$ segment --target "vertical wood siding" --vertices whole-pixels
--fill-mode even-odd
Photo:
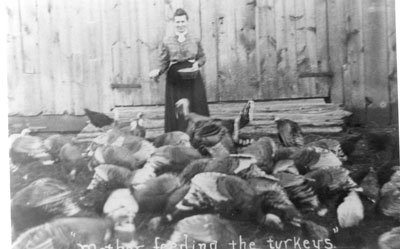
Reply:
[[[353,0],[349,1],[339,0],[328,0],[328,26],[330,65],[334,74],[331,96],[334,102],[343,103],[347,108],[355,113],[354,121],[358,123],[368,123],[374,125],[385,125],[398,123],[397,104],[398,106],[397,85],[396,55],[395,26],[395,15],[394,0]]]
[[[148,72],[158,65],[158,49],[163,37],[173,32],[173,13],[176,8],[182,7],[190,14],[189,26],[192,32],[201,39],[206,52],[207,62],[202,70],[209,101],[231,101],[249,99],[267,99],[317,97],[330,97],[335,103],[343,103],[348,109],[355,111],[358,122],[375,120],[379,123],[395,122],[397,118],[397,79],[394,0],[239,0],[225,1],[203,0],[73,0],[67,1],[45,0],[20,0],[7,2],[8,18],[8,62],[9,114],[35,115],[39,113],[50,114],[82,114],[84,107],[100,111],[108,111],[115,106],[148,105],[159,105],[164,103],[164,75],[158,83],[148,78]]]

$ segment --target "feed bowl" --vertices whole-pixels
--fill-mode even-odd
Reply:
[[[178,72],[182,79],[188,80],[192,80],[196,78],[199,72],[199,70],[195,70],[192,68],[186,68],[178,70]]]

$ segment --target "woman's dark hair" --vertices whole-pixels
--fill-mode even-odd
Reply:
[[[186,19],[189,20],[189,17],[187,13],[184,9],[180,8],[176,9],[176,10],[173,17],[175,18],[177,16],[186,16]]]

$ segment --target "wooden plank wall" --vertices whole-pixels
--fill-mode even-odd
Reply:
[[[330,65],[334,75],[331,96],[333,101],[337,103],[343,103],[347,109],[353,112],[353,122],[357,124],[366,124],[376,126],[392,124],[398,124],[397,72],[396,67],[395,15],[394,0],[354,0],[350,1],[338,0],[328,0],[328,25],[329,45]]]
[[[350,110],[356,113],[355,122],[393,123],[397,121],[397,79],[394,0],[255,0],[216,1],[212,0],[77,0],[64,1],[48,0],[11,0],[7,2],[8,18],[8,59],[9,113],[26,115],[45,114],[83,114],[83,107],[106,112],[116,106],[147,105],[162,105],[164,101],[164,75],[158,83],[148,79],[148,71],[157,67],[158,49],[163,37],[173,32],[173,12],[178,7],[184,7],[190,15],[189,26],[194,35],[201,37],[208,59],[203,71],[209,102],[238,101],[249,99],[263,100],[287,98],[330,97],[334,103],[343,103]],[[333,78],[328,77],[331,71]]]

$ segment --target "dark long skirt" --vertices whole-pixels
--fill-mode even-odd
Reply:
[[[207,102],[205,87],[200,72],[194,80],[188,80],[182,79],[177,70],[184,68],[191,67],[192,63],[188,62],[182,62],[173,65],[169,68],[166,81],[165,102],[165,132],[174,131],[186,131],[187,123],[181,116],[178,120],[175,113],[175,104],[179,99],[186,98],[190,101],[190,111],[204,116],[209,116],[209,110]]]

